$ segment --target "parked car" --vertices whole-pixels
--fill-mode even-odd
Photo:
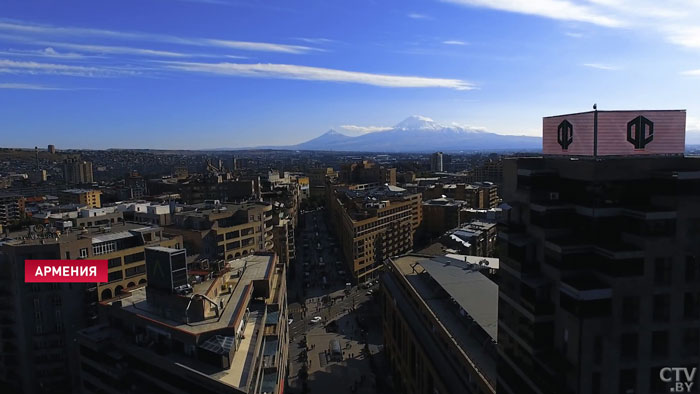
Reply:
[[[322,317],[318,316],[316,316],[311,319],[312,324],[313,323],[318,323],[322,321]]]
[[[373,289],[372,291],[371,289],[367,291],[366,294],[367,296],[371,296],[373,293]]]

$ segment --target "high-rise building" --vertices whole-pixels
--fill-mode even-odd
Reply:
[[[394,186],[384,185],[364,190],[353,190],[346,187],[336,187],[332,189],[329,203],[330,213],[340,244],[343,257],[354,278],[361,282],[374,278],[386,258],[406,253],[413,248],[414,235],[422,220],[421,195],[408,193],[405,189]]]
[[[436,172],[442,172],[443,170],[443,153],[441,152],[436,152],[431,155],[430,170]]]
[[[504,214],[499,243],[500,270],[498,347],[499,353],[498,393],[527,394],[598,393],[667,393],[675,390],[659,376],[663,367],[698,367],[700,356],[700,159],[684,157],[685,111],[601,111],[544,118],[543,157],[504,160],[504,199],[512,208]]]
[[[497,374],[497,352],[498,286],[480,271],[482,265],[441,256],[437,257],[411,254],[387,259],[382,277],[382,300],[384,348],[394,387],[394,393],[495,393]],[[465,256],[467,260],[480,260]]]
[[[51,144],[49,144],[47,149],[48,153],[53,154],[57,153],[56,152],[55,146]]]
[[[131,292],[124,298],[106,303],[101,308],[109,323],[88,328],[80,333],[78,345],[83,393],[170,393],[179,394],[200,393],[204,394],[241,393],[280,394],[284,392],[288,354],[288,320],[285,269],[273,253],[253,255],[227,262],[223,270],[205,275],[183,273],[183,261],[176,250],[167,248],[147,248],[147,264],[150,277],[160,271],[162,280]]]
[[[64,180],[66,184],[87,184],[93,182],[93,174],[92,163],[87,161],[81,161],[76,158],[68,158],[64,160],[63,169]]]

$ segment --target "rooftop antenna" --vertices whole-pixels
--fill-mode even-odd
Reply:
[[[593,104],[594,116],[594,143],[593,141],[594,147],[594,152],[593,150],[594,155],[594,159],[597,159],[597,154],[598,126],[598,115],[597,104],[595,103]]]
[[[39,169],[39,157],[38,148],[39,147],[35,146],[35,151],[36,167],[37,172]]]

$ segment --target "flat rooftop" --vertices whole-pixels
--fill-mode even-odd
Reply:
[[[469,327],[465,318],[456,313],[455,303],[485,332],[494,344],[497,340],[498,314],[498,286],[479,271],[474,264],[444,256],[432,256],[409,254],[392,260],[391,264],[404,276],[420,299],[425,303],[450,336],[463,351],[467,359],[491,382],[495,382],[496,372],[495,354],[489,351],[489,346],[485,346],[484,342],[474,335],[473,328]],[[482,257],[471,256],[482,260]],[[436,289],[436,282],[440,289]]]
[[[159,323],[166,328],[174,329],[196,335],[228,327],[234,327],[240,320],[252,293],[252,282],[258,280],[269,279],[274,267],[274,255],[252,255],[226,263],[228,270],[224,275],[230,275],[234,278],[237,273],[241,273],[236,280],[232,291],[210,298],[218,305],[224,304],[219,316],[200,321],[186,323],[165,318],[159,313],[158,308],[148,304],[145,287],[133,290],[130,296],[121,299],[122,309],[128,311],[145,318]],[[217,279],[213,278],[194,285],[194,294],[204,294],[214,283]]]
[[[29,233],[29,229],[24,230],[11,233],[8,238],[4,243],[8,245],[18,246],[48,244],[61,244],[73,242],[79,239],[86,238],[91,238],[93,243],[119,239],[132,236],[131,231],[140,232],[147,232],[159,229],[159,226],[145,226],[141,223],[120,222],[120,223],[101,228],[97,227],[87,228],[85,230],[75,229],[65,232],[61,232],[60,235],[48,231],[47,226],[44,226],[42,231],[35,231],[33,237]]]
[[[59,192],[63,193],[80,194],[94,192],[99,192],[99,190],[95,189],[66,189]]]

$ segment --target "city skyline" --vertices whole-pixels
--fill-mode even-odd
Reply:
[[[317,137],[331,128],[352,136],[384,130],[410,115],[425,115],[443,124],[455,124],[501,134],[541,136],[541,116],[586,111],[596,101],[601,109],[687,109],[688,142],[700,141],[700,110],[691,93],[700,80],[700,40],[691,19],[700,15],[700,6],[688,1],[677,1],[661,10],[650,1],[607,0],[585,1],[542,0],[526,2],[469,0],[336,3],[308,1],[294,8],[280,2],[210,0],[80,2],[70,9],[45,0],[7,5],[0,21],[0,109],[3,147],[41,147],[57,142],[60,148],[95,148],[214,149],[296,144]]]

